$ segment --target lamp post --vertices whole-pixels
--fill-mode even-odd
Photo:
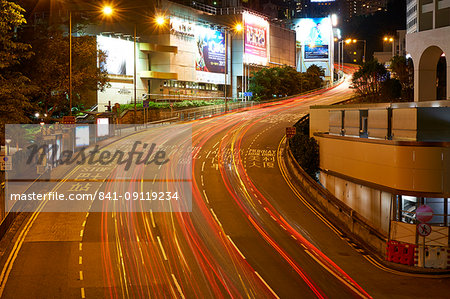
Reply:
[[[72,10],[69,10],[69,106],[70,112],[69,110],[69,115],[72,116]],[[104,16],[110,16],[113,12],[113,10],[111,6],[104,6],[101,11]]]
[[[391,43],[392,57],[396,56],[395,55],[394,41],[395,41],[394,37],[389,36],[385,36],[383,40],[385,41],[383,42]]]
[[[351,44],[352,43],[354,44],[358,42],[362,42],[364,43],[363,54],[362,60],[364,64],[366,61],[366,40],[353,39],[349,38],[345,40],[346,45],[347,44]],[[342,47],[342,52],[343,50],[343,45]]]

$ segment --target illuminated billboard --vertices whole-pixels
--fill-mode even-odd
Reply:
[[[225,36],[223,32],[200,26],[197,26],[196,31],[196,41],[197,47],[196,56],[195,67],[197,71],[217,73],[225,73]]]
[[[100,137],[108,136],[109,134],[109,118],[97,118],[97,136]]]
[[[101,50],[107,54],[106,63],[106,69],[108,74],[117,75],[133,75],[134,60],[133,50],[134,52],[134,46],[132,41],[122,39],[103,36],[97,36],[97,47]]]
[[[244,63],[252,63],[265,65],[268,63],[269,55],[268,51],[269,35],[269,24],[267,20],[258,16],[246,12],[243,13],[244,27]]]
[[[297,43],[303,47],[304,51],[304,59],[328,59],[330,56],[329,51],[329,47],[331,43],[332,37],[332,26],[330,18],[303,18],[299,19],[296,25],[296,33]]]
[[[87,125],[85,126],[77,126],[75,132],[75,143],[76,147],[89,146],[89,126]]]

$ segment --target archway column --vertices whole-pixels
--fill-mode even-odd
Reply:
[[[450,56],[445,57],[447,58],[447,84],[446,88],[447,90],[446,97],[447,95],[447,100],[450,100]]]

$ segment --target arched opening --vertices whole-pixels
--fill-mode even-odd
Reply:
[[[436,99],[439,100],[446,100],[447,98],[447,65],[446,58],[444,54],[442,54],[438,62],[437,67],[436,82],[437,94]]]
[[[418,81],[416,84],[417,88],[418,96],[418,101],[433,101],[437,99],[438,91],[438,82],[437,78],[438,74],[437,72],[439,60],[441,59],[443,52],[439,47],[435,46],[431,46],[424,51],[420,59],[418,71],[419,72]],[[445,84],[445,82],[441,82],[440,84]]]

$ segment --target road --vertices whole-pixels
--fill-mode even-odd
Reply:
[[[279,155],[285,129],[307,112],[310,105],[334,103],[347,98],[352,92],[347,81],[334,89],[246,110],[171,126],[156,127],[124,138],[108,146],[126,151],[136,142],[161,144],[171,157],[170,162],[162,168],[134,165],[126,170],[122,164],[114,167],[83,169],[78,165],[49,191],[70,192],[82,172],[90,173],[84,180],[100,179],[89,192],[143,192],[162,188],[166,191],[179,190],[179,196],[190,200],[169,204],[160,202],[150,207],[127,206],[125,202],[111,203],[97,200],[91,203],[83,203],[79,212],[44,212],[53,203],[45,203],[26,219],[3,261],[0,291],[3,298],[128,298],[132,297],[217,298],[237,297],[266,298],[325,298],[374,297],[378,298],[443,297],[450,291],[448,278],[426,278],[390,272],[382,269],[340,235],[298,195],[299,191],[291,188]],[[177,212],[188,209],[192,212]]]

